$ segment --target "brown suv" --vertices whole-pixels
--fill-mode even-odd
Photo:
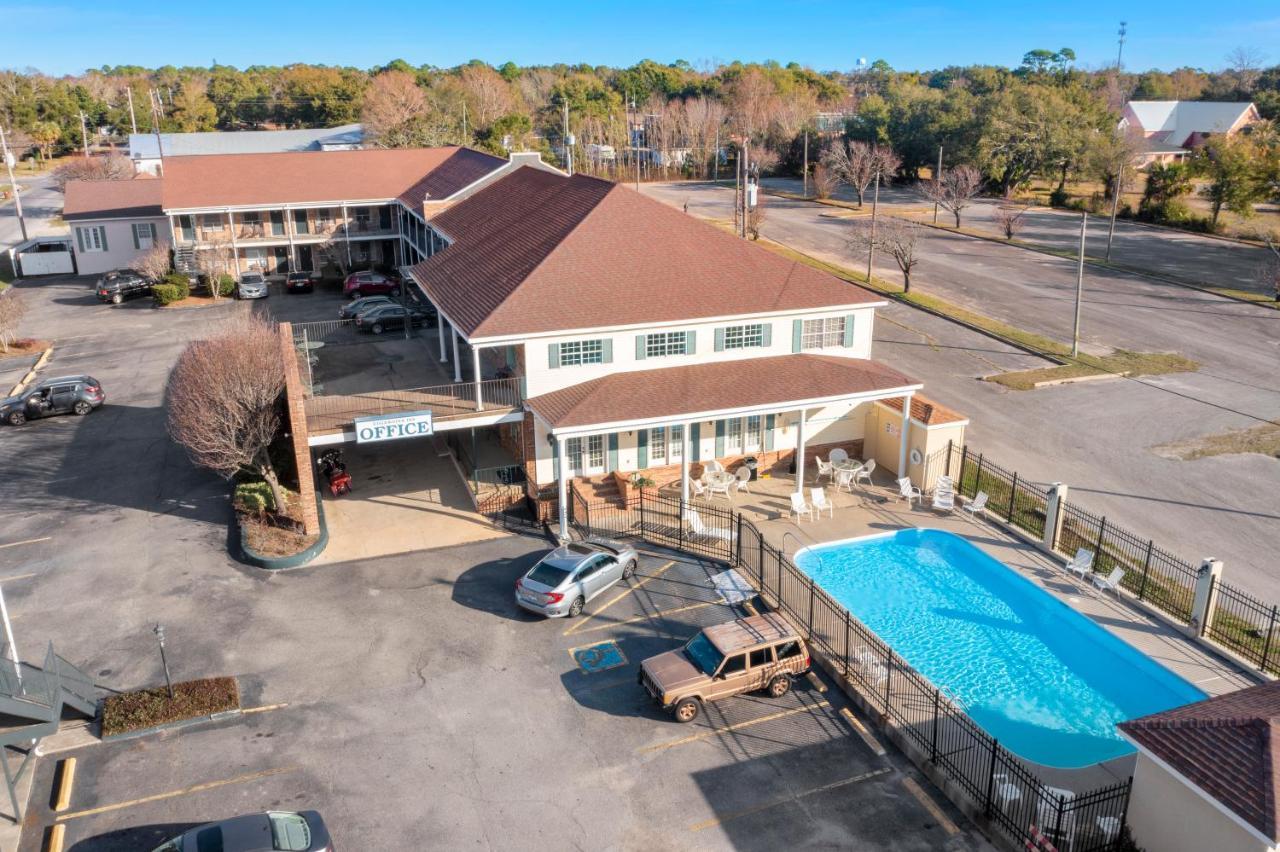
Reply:
[[[756,690],[766,690],[771,697],[778,698],[789,692],[792,678],[806,673],[810,666],[809,653],[804,641],[785,619],[773,612],[705,628],[681,648],[646,659],[641,665],[639,681],[659,705],[672,712],[677,722],[688,723],[697,717],[703,702],[717,700]]]

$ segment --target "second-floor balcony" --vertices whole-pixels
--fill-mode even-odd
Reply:
[[[191,221],[191,217],[180,216],[174,225],[178,244],[248,243],[291,240],[304,242],[328,239],[334,237],[356,239],[394,236],[398,233],[395,219],[388,210],[384,213],[380,208],[370,208],[368,214],[350,210],[345,220],[335,208],[322,208],[232,213],[229,221],[225,214],[202,214]]]

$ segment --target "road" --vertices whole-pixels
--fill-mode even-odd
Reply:
[[[29,237],[56,234],[66,234],[69,230],[63,225],[54,225],[52,220],[61,215],[63,206],[63,195],[53,187],[48,174],[25,178],[19,173],[16,177],[18,184],[25,189],[20,194]],[[16,214],[16,204],[11,200],[0,205],[0,253],[22,242],[21,230]]]
[[[1280,566],[1272,555],[1280,510],[1260,496],[1280,490],[1280,459],[1256,455],[1219,456],[1191,461],[1172,460],[1154,451],[1160,445],[1280,419],[1280,313],[1133,275],[1090,267],[1087,271],[1082,322],[1086,347],[1097,352],[1122,347],[1151,351],[1177,351],[1202,363],[1198,373],[1085,383],[1021,393],[973,379],[1010,367],[983,364],[972,356],[987,348],[996,362],[1010,358],[1006,347],[977,343],[974,333],[898,304],[882,312],[876,331],[874,356],[925,381],[925,393],[972,416],[969,442],[1034,481],[1067,483],[1081,504],[1193,561],[1209,555],[1225,560],[1227,580],[1267,600],[1280,599]],[[1069,340],[1076,273],[1071,261],[959,235],[929,231],[912,287],[1058,340]],[[763,235],[824,259],[858,268],[846,247],[849,222],[830,207],[770,197]],[[643,191],[696,215],[724,220],[731,216],[732,190],[701,184],[653,184]],[[877,276],[900,281],[897,269],[876,263]],[[922,206],[903,193],[891,201],[918,210]],[[932,342],[905,329],[925,329]]]

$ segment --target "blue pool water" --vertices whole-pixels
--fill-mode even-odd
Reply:
[[[922,675],[961,699],[972,718],[1011,751],[1027,759],[1055,767],[1080,767],[1134,751],[1113,727],[1119,722],[1202,699],[1206,694],[957,535],[938,530],[914,529],[807,548],[797,553],[796,564]]]

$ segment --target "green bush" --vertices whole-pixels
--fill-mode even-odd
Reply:
[[[220,297],[229,297],[234,293],[236,286],[236,282],[233,276],[223,273],[210,281],[210,292],[213,293],[216,285],[216,295]]]
[[[275,507],[270,488],[265,481],[258,480],[238,484],[235,489],[234,496],[234,503],[244,511],[255,514],[259,514],[269,511],[274,511]]]
[[[160,286],[166,286],[175,288],[178,293],[178,300],[187,298],[190,294],[190,285],[189,280],[186,274],[178,272],[171,272],[162,279]]]
[[[1062,187],[1057,187],[1049,194],[1049,204],[1053,207],[1067,207],[1070,199],[1069,195]]]
[[[164,306],[180,300],[186,296],[181,289],[174,285],[166,283],[154,284],[152,290],[152,296],[155,302],[160,306]]]

